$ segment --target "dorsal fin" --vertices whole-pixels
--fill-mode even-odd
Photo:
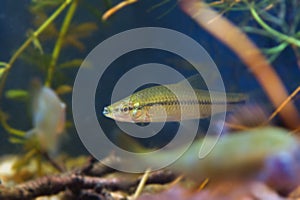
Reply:
[[[185,80],[180,81],[177,85],[185,85],[187,80],[192,87],[192,88],[197,89],[204,90],[208,90],[208,83],[211,89],[215,91],[221,91],[220,86],[219,84],[218,86],[216,79],[212,77],[208,77],[208,82],[206,83],[203,77],[199,74],[196,74],[189,77]]]

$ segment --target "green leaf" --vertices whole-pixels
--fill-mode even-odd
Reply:
[[[74,59],[63,63],[58,66],[58,68],[67,68],[80,67],[83,61],[82,59]]]
[[[74,125],[72,121],[67,120],[65,124],[65,127],[66,129],[74,127]]]
[[[46,72],[50,63],[51,59],[51,54],[46,54],[48,53],[41,54],[39,50],[31,46],[31,47],[27,48],[29,49],[21,55],[21,59],[23,60],[30,65],[34,66],[35,67],[43,72]]]
[[[0,78],[1,78],[5,70],[5,68],[0,68]]]
[[[59,96],[60,95],[66,94],[72,92],[72,87],[68,85],[63,85],[59,86],[56,90],[56,92]]]
[[[76,38],[85,38],[89,36],[98,29],[98,27],[96,23],[90,22],[87,22],[83,23],[74,25],[73,24],[71,28],[72,32],[69,32],[74,35],[75,35]]]
[[[29,96],[28,92],[25,90],[21,90],[17,89],[15,90],[10,90],[6,91],[5,96],[8,99],[22,101],[27,100]]]
[[[84,50],[85,46],[83,42],[80,41],[80,39],[86,38],[93,34],[97,29],[98,28],[96,23],[90,22],[84,22],[86,23],[76,24],[71,24],[71,25],[66,36],[64,40],[64,47],[68,46],[72,46],[80,50]]]
[[[24,139],[22,139],[14,137],[10,137],[9,140],[10,143],[17,144],[23,144],[24,143]]]
[[[4,62],[0,62],[0,66],[2,66],[6,67],[8,63]]]
[[[33,33],[34,33],[33,30],[29,30],[28,33],[29,37],[32,37],[33,38],[32,43],[34,47],[35,48],[39,50],[40,54],[44,54],[44,51],[40,41],[39,40]]]

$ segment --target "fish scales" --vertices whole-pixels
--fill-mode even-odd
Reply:
[[[247,98],[244,94],[232,93],[227,94],[220,92],[210,91],[195,89],[188,89],[179,84],[170,84],[172,85],[160,86],[156,86],[144,89],[133,94],[132,95],[105,108],[103,114],[118,121],[137,122],[153,122],[174,121],[178,121],[190,119],[205,118],[215,113],[226,112],[226,106],[228,110],[232,110],[235,104],[243,103]],[[212,110],[212,105],[214,106],[214,110]]]

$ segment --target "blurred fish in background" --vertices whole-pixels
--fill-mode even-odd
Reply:
[[[32,84],[33,90],[32,88],[33,93],[32,104],[32,111],[33,129],[27,132],[27,137],[36,136],[39,146],[40,150],[52,154],[57,152],[59,143],[59,137],[63,132],[65,127],[66,111],[65,113],[66,107],[65,103],[63,103],[52,89],[46,86],[41,85],[40,81],[35,80]]]

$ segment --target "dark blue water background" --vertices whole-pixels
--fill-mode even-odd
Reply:
[[[145,0],[125,8],[109,19],[106,23],[102,23],[98,16],[92,13],[87,7],[91,6],[101,12],[105,11],[105,6],[102,1],[98,0],[93,1],[87,1],[89,5],[82,3],[78,9],[74,18],[77,23],[88,21],[96,22],[98,26],[98,30],[91,36],[83,40],[86,48],[84,51],[79,51],[73,48],[66,48],[61,53],[59,61],[64,61],[75,58],[83,58],[97,45],[104,40],[113,35],[129,29],[148,26],[169,28],[186,34],[200,43],[210,55],[218,67],[222,75],[226,88],[231,91],[249,93],[255,95],[254,101],[263,104],[265,108],[271,110],[272,108],[269,102],[255,78],[248,70],[235,54],[229,49],[201,28],[192,20],[182,12],[178,6],[174,8],[163,17],[158,18],[173,6],[176,2],[172,1],[150,12],[147,11],[151,6],[162,1]],[[104,106],[110,103],[110,97],[114,84],[123,73],[127,71],[133,66],[149,62],[155,62],[167,64],[182,72],[187,77],[193,74],[191,67],[187,66],[182,67],[182,61],[174,55],[153,50],[141,50],[125,55],[121,58],[112,64],[105,76],[101,78],[96,99],[96,109],[98,113],[100,123],[108,130],[116,128],[115,122],[102,116],[101,111]],[[30,0],[17,1],[2,0],[0,10],[0,61],[8,61],[17,48],[26,40],[27,29],[33,29],[32,21],[34,17],[28,11]],[[296,63],[296,60],[291,48],[287,48],[278,58],[273,64],[274,67],[285,84],[288,91],[292,92],[296,87],[300,85],[300,73]],[[46,75],[19,59],[14,65],[9,75],[6,85],[6,89],[27,89],[30,81],[34,78],[37,77],[43,80]],[[10,117],[9,122],[13,127],[24,130],[32,129],[30,115],[28,111],[28,103],[17,102],[1,98],[1,105],[3,110],[9,113]],[[85,151],[85,150],[78,137],[74,127],[67,130],[68,136],[64,144],[64,149],[76,155]],[[22,147],[13,145],[8,142],[8,135],[0,126],[0,153],[7,153],[19,152]],[[177,125],[173,123],[167,124],[167,129],[156,137],[154,141],[167,141],[173,137],[172,133],[176,129]],[[276,45],[273,39],[254,35],[249,36],[261,47],[270,47]],[[65,75],[66,83],[72,85],[76,74],[76,70],[64,71]],[[61,97],[68,104],[68,120],[72,121],[71,104],[71,95]],[[234,13],[227,16],[234,22],[238,23],[242,18],[240,13]],[[50,44],[44,47],[44,51],[51,53],[54,44]],[[296,101],[299,109],[300,101],[298,97]],[[251,19],[248,23],[257,26]],[[118,136],[111,134],[112,139]],[[60,17],[56,22],[60,21],[64,18]]]

